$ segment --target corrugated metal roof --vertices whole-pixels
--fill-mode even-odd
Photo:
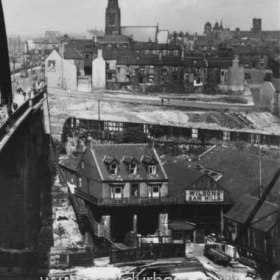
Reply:
[[[278,221],[278,215],[279,207],[275,204],[265,201],[255,216],[253,220],[250,225],[250,227],[260,230],[264,232],[268,232]],[[229,219],[237,222],[243,224],[245,223],[259,199],[248,195],[244,195],[227,213],[225,216]]]
[[[188,231],[193,230],[195,229],[195,225],[193,224],[188,223],[183,221],[172,221],[171,223],[170,221],[168,225],[169,229],[170,229],[174,231]]]
[[[195,168],[194,163],[187,162],[187,161],[181,158],[171,157],[166,157],[162,160],[164,169],[166,170],[169,181],[169,195],[173,197],[178,197],[185,196],[185,189],[194,190],[200,190],[196,182],[197,182],[205,177],[207,177],[210,182],[209,186],[203,186],[210,190],[224,190],[224,203],[233,204],[230,196],[226,189],[226,186],[219,184],[210,176],[206,174],[204,170],[199,170]]]
[[[200,163],[203,167],[219,171],[224,174],[218,182],[228,190],[232,198],[236,201],[244,194],[250,194],[256,190],[259,186],[259,155],[244,149],[238,148],[234,146],[217,146],[200,158]],[[273,158],[274,157],[262,156],[262,182],[264,186],[266,186],[280,165],[279,157]],[[279,197],[280,185],[279,180],[275,185],[270,194]]]

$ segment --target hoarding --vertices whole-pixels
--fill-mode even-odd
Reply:
[[[223,202],[224,200],[224,191],[222,190],[186,190],[186,201],[189,202]]]

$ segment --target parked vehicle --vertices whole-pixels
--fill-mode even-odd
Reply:
[[[231,261],[231,257],[227,255],[221,250],[217,248],[212,247],[208,245],[205,245],[204,254],[205,256],[214,262],[221,265],[225,266],[229,265],[230,261]]]

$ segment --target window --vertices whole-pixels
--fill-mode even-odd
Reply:
[[[223,134],[223,141],[230,141],[230,132],[228,131],[224,131]]]
[[[80,177],[79,176],[78,187],[82,187],[82,178]]]
[[[133,163],[129,164],[129,174],[135,174],[133,175],[137,174],[137,164],[135,162],[131,162]]]
[[[148,171],[150,175],[155,175],[157,170],[156,166],[154,165],[149,165],[148,167]]]
[[[82,160],[81,165],[82,166],[80,167],[85,168],[85,164]]]
[[[192,137],[193,139],[197,139],[198,137],[198,129],[192,129]]]
[[[111,198],[114,199],[122,199],[123,197],[123,187],[121,186],[117,186],[119,187],[112,187],[111,192]]]
[[[148,124],[144,124],[143,127],[143,129],[144,133],[148,134],[149,132],[149,128]]]
[[[250,73],[245,73],[245,79],[251,79],[251,77]]]
[[[56,67],[54,66],[56,66],[56,62],[53,60],[49,60],[48,63],[48,71],[51,72],[55,72],[56,71]]]
[[[132,184],[131,185],[131,197],[138,197],[138,193],[139,185],[140,184],[134,183]]]
[[[161,71],[161,75],[164,76],[168,75],[167,74],[167,70],[166,69],[162,69]]]
[[[151,186],[151,187],[150,191],[151,189],[150,196],[152,198],[159,198],[160,196],[160,186],[158,185],[156,186]]]
[[[122,131],[124,130],[124,126],[123,123],[113,122],[105,122],[104,125],[104,130],[111,131]]]
[[[117,167],[118,169],[117,163],[113,162],[112,164],[111,162],[110,169],[110,174],[112,175],[116,175],[117,173]]]

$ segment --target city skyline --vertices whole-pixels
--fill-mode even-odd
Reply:
[[[203,0],[176,0],[176,5],[170,0],[143,0],[135,1],[119,0],[122,15],[121,22],[122,26],[129,25],[154,25],[159,24],[160,29],[174,30],[193,33],[195,32],[202,33],[204,25],[207,21],[213,23],[222,21],[224,26],[232,30],[238,27],[242,30],[250,30],[252,26],[252,18],[262,18],[262,22],[263,30],[280,30],[280,4],[278,0],[270,0],[268,6],[266,1],[260,0],[254,0],[249,2],[248,0],[239,0],[232,2],[228,6],[228,0],[213,0],[209,1]],[[83,0],[83,2],[75,0],[62,0],[58,1],[52,0],[15,0],[11,1],[7,0],[3,0],[4,11],[7,31],[9,35],[16,34],[22,35],[33,34],[42,34],[48,30],[57,30],[63,33],[77,33],[84,32],[88,29],[104,29],[105,25],[105,9],[107,5],[107,1],[102,0]]]

